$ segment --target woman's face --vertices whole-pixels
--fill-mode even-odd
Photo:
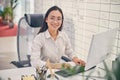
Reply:
[[[57,31],[61,25],[62,23],[62,15],[58,10],[55,10],[51,11],[46,19],[46,22],[48,26],[48,30],[55,31]]]

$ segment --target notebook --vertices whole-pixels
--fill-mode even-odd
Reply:
[[[93,35],[92,38],[90,46],[88,55],[87,60],[85,67],[81,66],[73,66],[72,69],[74,70],[73,73],[70,71],[66,69],[63,69],[59,71],[56,71],[55,73],[64,77],[68,77],[79,73],[82,72],[84,72],[92,69],[96,67],[96,65],[100,63],[101,62],[106,59],[106,58],[110,53],[115,39],[117,31],[120,29],[118,28],[114,28],[116,29],[113,29],[100,33]]]

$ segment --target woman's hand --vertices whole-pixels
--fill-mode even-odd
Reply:
[[[86,63],[82,60],[77,57],[73,57],[72,61],[73,59],[73,63],[74,62],[77,64],[84,66],[85,66]]]

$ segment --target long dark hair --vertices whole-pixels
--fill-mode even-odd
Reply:
[[[58,7],[58,6],[54,6],[50,8],[49,8],[45,15],[43,22],[43,24],[38,33],[38,34],[47,30],[48,28],[48,26],[46,22],[46,19],[51,11],[56,10],[58,10],[62,15],[62,23],[59,29],[57,30],[61,31],[63,26],[63,22],[64,18],[63,13],[61,9],[61,8]]]

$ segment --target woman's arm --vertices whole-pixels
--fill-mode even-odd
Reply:
[[[77,57],[76,56],[74,53],[74,52],[71,46],[70,40],[67,35],[66,33],[65,36],[66,46],[65,44],[66,47],[65,52],[67,56],[73,60],[73,62],[77,63],[75,64],[81,64],[79,65],[85,66],[85,62]]]
[[[41,54],[41,50],[43,43],[41,42],[45,42],[41,40],[42,37],[38,35],[34,38],[31,49],[31,65],[34,67],[38,67],[42,66],[46,64],[46,62],[41,60],[40,58]]]

